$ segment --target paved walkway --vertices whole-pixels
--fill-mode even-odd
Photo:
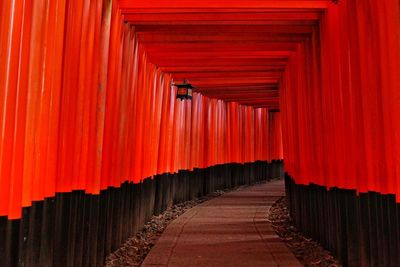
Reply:
[[[275,181],[269,183],[253,186],[237,191],[230,192],[194,207],[172,222],[164,232],[143,263],[143,267],[169,266],[173,267],[222,266],[249,266],[253,267],[260,266],[278,266],[287,267],[302,266],[285,245],[280,240],[266,219],[267,210],[277,198],[284,195],[284,186],[283,181]]]

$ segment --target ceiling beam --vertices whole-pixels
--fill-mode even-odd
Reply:
[[[143,8],[162,9],[180,8],[185,9],[197,9],[201,8],[212,9],[212,8],[219,9],[255,8],[276,9],[302,9],[306,8],[311,9],[325,9],[332,5],[331,0],[305,0],[301,1],[285,0],[266,0],[262,1],[256,0],[248,0],[244,1],[238,0],[227,0],[209,1],[187,0],[183,1],[179,0],[172,1],[158,0],[148,0],[144,1],[130,0],[119,0],[119,5],[120,9],[139,9]]]

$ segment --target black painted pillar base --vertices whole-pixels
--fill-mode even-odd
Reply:
[[[5,217],[0,217],[0,266],[69,266],[73,267],[86,266],[103,266],[105,258],[108,254],[115,250],[126,240],[140,230],[153,214],[159,214],[174,204],[200,197],[211,193],[215,191],[279,177],[283,166],[282,161],[264,162],[258,161],[253,163],[239,164],[226,164],[214,166],[204,169],[196,169],[192,171],[183,171],[173,174],[165,174],[146,179],[141,184],[124,183],[118,188],[109,188],[98,195],[87,194],[83,191],[75,191],[71,193],[58,193],[55,197],[36,202],[29,208],[24,208],[22,218],[18,220],[9,220]]]
[[[300,231],[317,241],[334,254],[346,266],[365,266],[369,267],[386,266],[400,267],[400,205],[395,203],[395,195],[384,195],[372,192],[357,195],[355,191],[333,188],[328,191],[325,187],[314,185],[299,185],[286,173],[285,178],[287,195],[289,200],[290,212],[295,224]]]

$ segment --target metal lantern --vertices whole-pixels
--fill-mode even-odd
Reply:
[[[185,78],[182,84],[174,84],[172,85],[177,87],[177,93],[176,98],[179,99],[183,100],[186,99],[192,99],[193,88],[194,89],[195,89]]]

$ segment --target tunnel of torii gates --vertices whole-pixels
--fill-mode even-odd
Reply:
[[[276,1],[268,0],[171,1],[153,0],[2,0],[0,7],[0,266],[101,266],[106,256],[142,227],[152,214],[158,214],[172,204],[210,193],[214,190],[281,176],[283,158],[287,192],[292,216],[298,228],[321,243],[348,266],[400,266],[400,57],[400,0]],[[179,83],[187,78],[195,88],[192,100],[177,100],[175,83]]]

